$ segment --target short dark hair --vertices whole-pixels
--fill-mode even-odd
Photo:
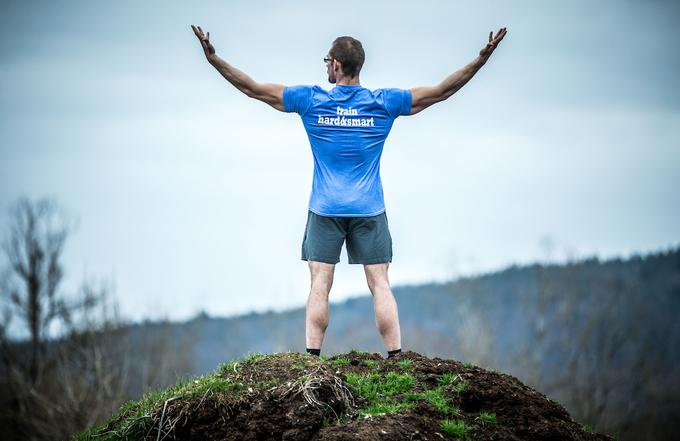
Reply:
[[[365,58],[365,53],[360,41],[348,36],[342,36],[335,39],[332,44],[329,54],[331,58],[338,60],[341,64],[343,73],[352,77],[357,76],[362,68]]]

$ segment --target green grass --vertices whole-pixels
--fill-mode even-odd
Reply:
[[[197,379],[191,380],[175,391],[175,395],[180,395],[186,399],[190,399],[203,396],[208,393],[225,393],[238,392],[244,389],[245,387],[242,383],[233,381],[212,375],[206,375]]]
[[[461,411],[453,402],[446,398],[445,393],[448,389],[454,391],[461,390],[467,387],[467,383],[460,381],[460,377],[456,374],[452,372],[448,372],[441,375],[437,380],[438,384],[436,388],[418,392],[409,391],[403,396],[407,402],[425,401],[434,407],[440,412],[446,415],[461,416]]]
[[[460,393],[467,389],[468,385],[468,383],[464,381],[461,381],[451,387],[451,390],[455,393]]]
[[[400,403],[393,400],[384,401],[376,402],[364,408],[357,410],[363,415],[373,415],[393,413],[397,412],[400,410],[415,407],[410,403]]]
[[[406,369],[410,367],[412,363],[412,360],[408,359],[406,359],[398,362],[397,365],[402,369]]]
[[[239,360],[232,360],[222,364],[215,370],[215,374],[219,376],[226,377],[233,375],[238,373],[240,362]]]
[[[589,433],[593,433],[593,430],[591,426],[587,424],[583,424],[582,426],[581,424],[581,430],[584,432]]]
[[[454,420],[446,419],[441,421],[442,429],[446,433],[456,437],[462,440],[467,440],[469,435],[474,429],[473,427],[466,425],[463,420]]]
[[[369,367],[373,367],[377,365],[377,363],[376,361],[371,359],[366,359],[368,360],[364,360],[364,364]]]
[[[459,378],[455,373],[451,372],[448,372],[441,375],[438,380],[438,383],[442,386],[446,387],[452,385],[457,378]]]
[[[447,415],[460,415],[460,409],[447,399],[444,394],[447,387],[451,386],[452,382],[454,382],[456,378],[453,373],[444,373],[438,380],[439,386],[433,389],[426,390],[421,392],[413,392],[407,393],[405,398],[410,401],[424,400],[441,412]]]
[[[249,363],[255,363],[265,358],[267,355],[257,352],[253,352],[255,353],[250,353],[244,360],[244,362]]]
[[[465,381],[459,375],[452,372],[446,372],[439,377],[438,380],[440,387],[449,388],[452,392],[456,393],[460,393],[467,389],[467,387],[470,385]]]
[[[393,371],[388,373],[384,376],[377,372],[373,372],[366,374],[359,374],[350,372],[346,374],[346,380],[354,392],[366,398],[368,402],[367,406],[358,410],[358,412],[364,415],[371,415],[388,413],[392,413],[405,408],[415,407],[412,402],[397,402],[393,397],[396,395],[408,392],[415,384],[415,379],[411,374],[407,373],[401,374]]]
[[[330,361],[331,365],[335,366],[348,365],[350,364],[350,360],[346,358],[337,358],[337,359]]]
[[[496,414],[492,412],[490,412],[480,411],[478,415],[475,419],[483,422],[486,423],[496,424],[497,423]]]
[[[415,378],[409,373],[401,374],[394,372],[388,372],[385,378],[376,372],[365,374],[360,374],[349,372],[346,376],[347,383],[355,388],[358,393],[370,400],[375,400],[381,397],[386,397],[405,392],[415,385]]]
[[[420,398],[424,400],[441,412],[445,414],[456,415],[456,416],[460,415],[460,409],[456,406],[449,402],[444,395],[442,387],[421,392]]]
[[[474,367],[475,366],[471,363],[467,362],[463,364],[463,367],[469,369]]]

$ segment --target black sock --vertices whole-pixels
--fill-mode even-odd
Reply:
[[[388,358],[390,358],[398,353],[400,353],[402,351],[401,348],[391,351],[388,351]]]
[[[320,348],[318,349],[306,348],[306,352],[314,355],[319,356],[320,354]]]

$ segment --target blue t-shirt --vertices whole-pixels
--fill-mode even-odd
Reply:
[[[410,90],[391,88],[372,91],[359,85],[337,85],[329,91],[317,86],[302,85],[283,88],[283,102],[285,112],[297,112],[301,117],[309,139],[314,158],[314,169],[312,189],[309,201],[309,209],[319,215],[349,217],[372,216],[382,213],[385,208],[380,172],[380,160],[385,140],[391,129],[394,119],[401,115],[408,115],[411,110],[412,97]]]

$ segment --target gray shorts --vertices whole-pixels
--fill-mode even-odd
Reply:
[[[302,260],[311,260],[334,264],[339,263],[342,245],[345,240],[349,264],[371,264],[392,262],[392,241],[388,226],[386,212],[374,216],[362,217],[333,217],[321,216],[309,210],[302,245]]]

